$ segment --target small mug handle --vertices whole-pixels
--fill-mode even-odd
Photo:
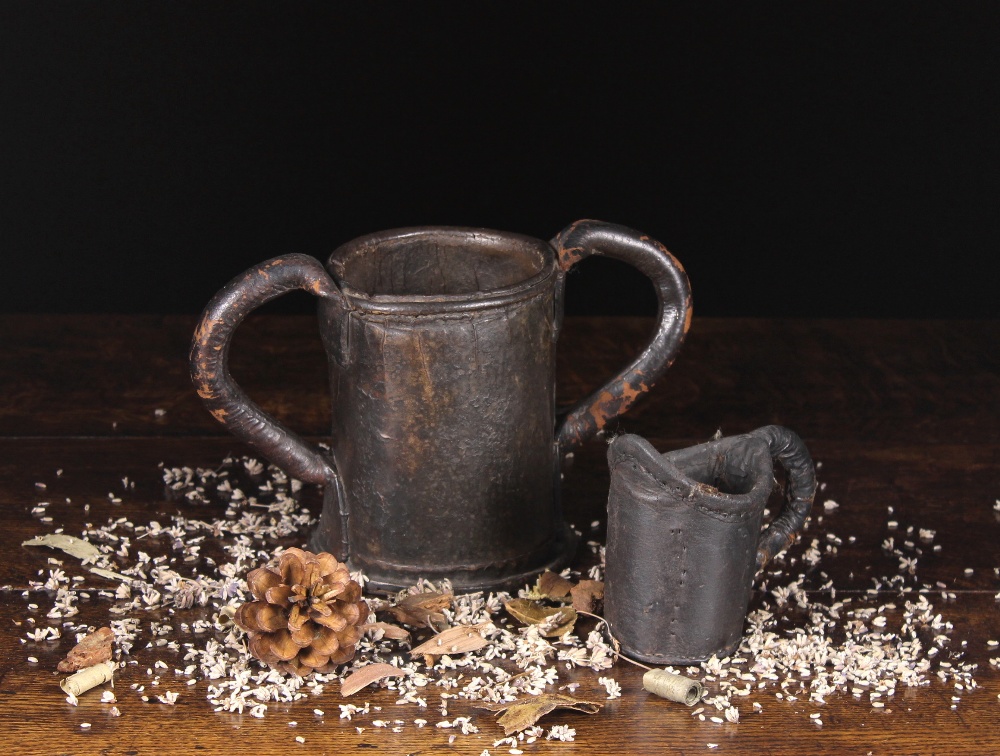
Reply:
[[[767,443],[772,459],[783,467],[787,474],[786,497],[782,510],[761,535],[757,555],[757,569],[761,569],[776,555],[792,544],[796,536],[801,530],[811,510],[817,486],[814,464],[804,442],[796,433],[782,426],[772,425],[760,428],[747,435],[763,439]]]
[[[556,297],[561,301],[566,272],[579,261],[592,255],[603,255],[627,262],[651,279],[659,302],[658,323],[653,337],[640,354],[619,373],[569,411],[557,431],[558,448],[563,455],[570,452],[629,409],[640,396],[647,392],[672,363],[690,327],[692,313],[690,284],[682,266],[661,243],[644,234],[624,226],[592,220],[580,220],[568,227],[549,242],[556,250],[561,271]],[[561,318],[561,309],[556,318]]]

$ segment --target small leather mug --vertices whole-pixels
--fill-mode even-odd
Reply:
[[[803,442],[794,432],[779,426],[767,426],[746,434],[722,439],[665,454],[659,454],[647,440],[631,434],[615,438],[607,451],[611,474],[606,562],[605,617],[626,655],[654,664],[694,664],[714,655],[727,655],[739,646],[755,573],[794,540],[810,511],[816,489],[815,467]],[[786,500],[782,510],[762,533],[763,512],[774,485],[773,461],[777,461],[787,472]]]
[[[373,588],[389,590],[411,585],[419,578],[450,579],[457,590],[495,589],[522,583],[546,568],[558,568],[572,556],[576,539],[562,518],[559,499],[560,466],[565,455],[627,409],[669,367],[690,325],[690,289],[684,270],[659,242],[623,226],[580,220],[548,243],[525,236],[482,229],[435,227],[394,230],[358,238],[333,251],[326,268],[314,258],[296,254],[275,258],[234,279],[209,303],[194,336],[190,367],[197,390],[213,415],[235,435],[298,479],[326,487],[323,511],[311,544],[366,572]],[[256,307],[295,288],[318,296],[321,335],[328,357],[333,410],[331,454],[326,456],[259,409],[230,377],[226,358],[235,327]],[[565,278],[569,268],[588,255],[605,255],[630,263],[651,279],[659,300],[658,324],[649,345],[621,372],[557,421],[555,389],[556,343],[562,322]]]

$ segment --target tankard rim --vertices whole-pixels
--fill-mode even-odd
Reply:
[[[478,227],[448,226],[415,226],[385,230],[358,237],[341,245],[331,253],[326,266],[352,309],[379,314],[421,315],[425,314],[464,313],[506,307],[554,290],[554,281],[560,273],[556,252],[548,242],[523,234]],[[413,240],[421,237],[431,240],[461,241],[465,243],[530,250],[538,256],[540,262],[538,271],[509,285],[469,292],[448,294],[374,294],[363,291],[353,285],[345,271],[346,266],[354,259],[381,245],[390,245]]]

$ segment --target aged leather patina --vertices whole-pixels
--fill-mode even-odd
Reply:
[[[767,426],[747,434],[725,438],[665,454],[659,454],[649,442],[636,435],[622,435],[613,440],[608,451],[611,478],[606,559],[605,615],[625,654],[653,664],[689,664],[732,652],[739,645],[755,573],[791,543],[810,512],[816,488],[814,467],[806,446],[794,432],[779,426]],[[774,487],[774,460],[787,472],[786,499],[782,510],[762,533],[763,512]]]
[[[330,256],[327,268],[306,255],[290,255],[265,262],[231,281],[208,305],[194,336],[191,354],[192,378],[209,411],[233,433],[298,479],[325,486],[325,506],[311,545],[365,571],[373,587],[390,590],[411,584],[418,578],[450,579],[458,589],[487,589],[518,584],[546,568],[559,568],[572,554],[576,539],[562,518],[559,496],[560,465],[565,455],[628,409],[671,364],[691,323],[690,288],[682,267],[657,241],[623,226],[580,220],[549,243],[517,234],[478,229],[444,227],[403,229],[368,235],[341,246]],[[331,453],[325,456],[257,407],[231,378],[226,362],[233,331],[254,308],[295,288],[318,296],[321,334],[328,357],[333,409]],[[578,260],[596,253],[631,263],[652,280],[659,302],[659,321],[648,347],[617,375],[561,418],[556,415],[555,350],[562,321],[565,274]]]

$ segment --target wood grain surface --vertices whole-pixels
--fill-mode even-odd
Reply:
[[[957,693],[952,682],[898,689],[881,710],[850,694],[834,694],[823,704],[777,699],[771,687],[740,700],[740,723],[701,721],[686,708],[643,692],[640,669],[621,662],[607,672],[621,683],[623,697],[607,701],[595,671],[560,669],[560,683],[579,682],[578,696],[606,702],[597,716],[555,711],[541,723],[575,727],[576,742],[541,741],[519,746],[526,753],[1000,754],[1000,672],[989,662],[1000,654],[988,641],[1000,639],[1000,513],[993,508],[1000,494],[1000,330],[998,322],[696,320],[681,355],[661,384],[610,431],[642,433],[663,451],[698,442],[715,432],[740,433],[771,422],[793,427],[811,448],[823,487],[804,539],[839,544],[815,567],[780,559],[762,578],[770,588],[791,573],[805,574],[803,585],[816,600],[850,597],[856,606],[895,606],[886,610],[890,625],[921,590],[953,628],[945,654],[976,665],[977,690]],[[0,546],[0,721],[7,751],[26,754],[293,753],[508,753],[492,714],[455,700],[447,716],[470,716],[480,733],[448,739],[453,731],[436,728],[437,713],[397,704],[392,691],[367,689],[349,700],[383,708],[353,722],[339,719],[337,686],[294,704],[272,704],[263,719],[215,711],[206,699],[209,681],[174,674],[186,665],[183,654],[155,644],[148,622],[169,622],[179,643],[204,643],[204,637],[179,627],[212,616],[207,608],[158,609],[138,614],[144,634],[115,680],[120,718],[92,691],[71,707],[58,687],[57,663],[72,646],[71,638],[36,642],[26,637],[35,628],[61,625],[45,617],[55,594],[29,585],[45,578],[54,557],[87,595],[74,622],[107,625],[115,584],[89,573],[73,559],[46,549],[21,547],[22,540],[60,528],[78,536],[89,524],[166,522],[171,516],[218,517],[222,512],[169,495],[158,466],[216,467],[226,455],[248,453],[203,410],[187,378],[186,357],[194,318],[142,316],[5,316],[0,319],[0,500],[5,520]],[[255,400],[304,436],[321,441],[329,423],[326,365],[313,319],[261,315],[244,324],[233,347],[232,372]],[[559,401],[567,404],[602,382],[640,347],[651,323],[635,319],[568,319],[560,343]],[[602,540],[608,479],[604,444],[597,440],[578,451],[564,483],[565,514],[591,540]],[[882,546],[888,537],[919,550],[916,572],[889,584],[900,572],[899,557]],[[176,705],[142,702],[141,695],[160,690],[179,692]],[[318,513],[322,496],[306,486],[300,506]],[[404,721],[400,733],[371,725],[375,718]],[[915,536],[921,528],[934,530],[933,546]],[[577,565],[587,566],[595,557],[583,547]],[[273,545],[298,545],[305,540],[291,536]],[[758,590],[752,608],[769,597]],[[825,512],[827,498],[840,506]]]

